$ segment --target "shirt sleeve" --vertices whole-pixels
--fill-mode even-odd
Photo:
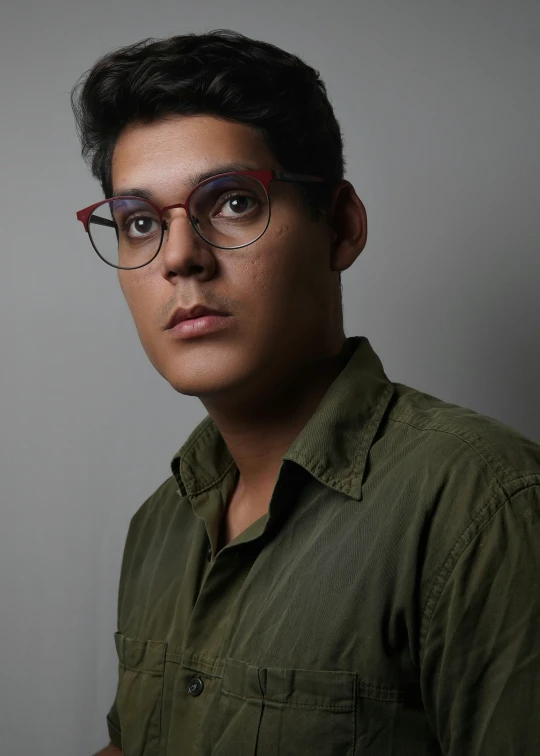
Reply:
[[[122,749],[121,731],[120,724],[116,708],[116,702],[114,702],[107,716],[107,726],[110,740],[118,749]]]
[[[540,753],[540,483],[520,490],[495,511],[483,526],[475,532],[473,524],[458,547],[461,552],[454,564],[448,564],[428,622],[421,662],[422,692],[425,708],[445,756],[529,756]]]
[[[121,670],[120,659],[118,659],[118,669],[117,688],[115,698],[111,707],[107,715],[106,722],[110,740],[116,747],[122,750],[122,731],[117,706],[118,689],[120,681]],[[125,588],[126,574],[128,571],[129,560],[131,559],[131,543],[130,536],[133,531],[133,518],[131,519],[127,534],[123,552],[118,591],[117,610],[117,625],[119,628],[120,622],[120,610],[124,596]]]

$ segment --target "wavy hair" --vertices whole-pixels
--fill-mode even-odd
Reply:
[[[299,58],[269,43],[252,39],[234,31],[222,29],[203,34],[189,34],[161,39],[147,39],[113,51],[100,58],[78,81],[71,92],[71,102],[84,158],[107,198],[112,194],[111,168],[113,152],[119,135],[125,127],[134,122],[150,122],[169,115],[212,115],[251,126],[259,132],[283,169],[291,172],[317,174],[327,180],[325,184],[301,184],[313,217],[318,217],[323,211],[333,186],[344,177],[343,141],[341,131],[319,72]]]

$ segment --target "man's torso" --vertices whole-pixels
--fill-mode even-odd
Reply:
[[[538,447],[501,424],[377,376],[360,375],[361,401],[346,382],[328,398],[326,408],[284,458],[267,513],[216,553],[221,516],[234,489],[237,470],[223,449],[204,456],[215,444],[215,428],[205,420],[176,458],[175,475],[165,481],[133,518],[126,546],[120,587],[117,647],[120,663],[118,695],[110,715],[111,733],[121,727],[124,756],[199,756],[312,755],[430,756],[441,753],[433,714],[425,709],[421,671],[424,648],[442,577],[475,537],[471,523],[481,528],[495,515],[519,469],[540,472]],[[356,398],[365,404],[358,410],[349,405]]]

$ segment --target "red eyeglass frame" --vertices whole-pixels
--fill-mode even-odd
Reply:
[[[177,203],[160,208],[148,199],[143,200],[151,205],[157,213],[162,227],[162,234],[160,244],[154,256],[149,261],[138,267],[143,267],[151,262],[159,254],[163,241],[163,214],[169,210],[179,208],[185,209],[191,225],[201,238],[212,246],[219,247],[206,239],[199,231],[191,216],[189,208],[190,199],[196,190],[215,179],[233,175],[245,175],[254,177],[261,183],[267,196],[269,212],[267,225],[258,237],[247,244],[225,249],[235,249],[248,246],[261,237],[269,226],[271,214],[271,207],[269,191],[269,185],[272,180],[297,182],[302,183],[325,183],[326,179],[308,174],[300,174],[270,170],[246,170],[242,171],[232,171],[214,175],[197,184],[189,193],[184,203]],[[106,264],[119,268],[106,260],[99,252],[94,244],[89,228],[90,217],[96,208],[112,200],[129,199],[144,199],[131,195],[122,195],[104,199],[85,208],[80,210],[76,213],[77,219],[82,222],[85,230],[89,236],[92,246],[98,255]],[[102,225],[109,225],[108,221]]]
[[[163,213],[168,210],[178,208],[184,208],[189,215],[188,205],[192,195],[199,187],[216,179],[232,175],[248,175],[258,179],[263,186],[269,197],[269,185],[271,180],[301,182],[326,182],[324,178],[307,174],[300,174],[270,170],[247,170],[245,171],[235,171],[217,174],[206,179],[195,186],[190,192],[184,203],[178,203],[160,208],[149,200],[144,200],[150,204],[157,212],[162,222],[163,218]],[[77,219],[82,222],[85,230],[88,234],[88,224],[90,216],[97,207],[113,199],[130,199],[135,198],[130,195],[124,195],[104,199],[83,209],[79,210],[76,214]]]

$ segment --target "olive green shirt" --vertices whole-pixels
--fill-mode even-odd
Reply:
[[[540,753],[540,446],[501,423],[390,380],[366,338],[356,336],[345,341],[350,359],[284,456],[267,513],[216,554],[220,521],[239,472],[214,422],[206,417],[171,461],[172,474],[141,507],[131,521],[121,570],[116,645],[119,661],[118,691],[108,719],[111,740],[128,756],[400,756],[532,756]]]

